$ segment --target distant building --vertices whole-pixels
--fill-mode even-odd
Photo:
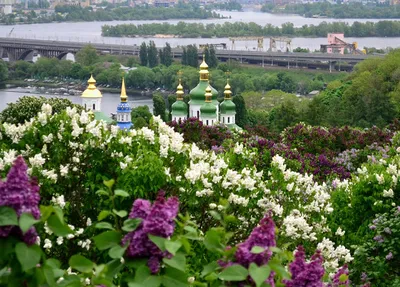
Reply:
[[[345,44],[344,37],[344,33],[329,33],[327,36],[328,40],[328,44],[331,46],[327,48],[327,53],[333,54],[331,53],[338,54],[344,54],[344,51],[345,47],[343,47],[344,42]],[[334,46],[337,45],[337,47],[331,47]]]
[[[16,3],[15,0],[0,0],[0,11],[4,14],[12,14],[12,5],[14,5]]]

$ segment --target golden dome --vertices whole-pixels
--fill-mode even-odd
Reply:
[[[210,86],[208,86],[205,91],[205,102],[210,102],[211,104],[212,100],[212,90]]]
[[[200,66],[200,68],[201,70],[208,69],[208,65],[205,60],[205,54],[203,54],[203,61]]]
[[[124,77],[122,77],[121,95],[120,98],[121,98],[121,102],[127,102],[128,96],[127,98],[126,90],[125,86]]]
[[[93,77],[92,74],[90,78],[87,82],[88,82],[88,86],[86,90],[82,93],[81,97],[84,98],[101,98],[102,96],[101,92],[97,89],[95,85],[96,81]]]
[[[183,87],[181,83],[181,79],[179,79],[179,83],[177,87],[176,96],[177,94],[177,100],[183,100],[184,90],[183,92]]]
[[[231,86],[229,84],[229,80],[228,78],[227,83],[225,87],[224,93],[225,97],[225,99],[230,99],[232,93],[231,88]]]
[[[208,66],[206,62],[205,61],[205,56],[203,53],[203,61],[200,66],[200,80],[208,81],[208,74],[209,76]]]

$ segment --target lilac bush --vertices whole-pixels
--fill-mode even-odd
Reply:
[[[129,233],[123,238],[122,243],[124,245],[130,242],[126,252],[127,257],[136,258],[144,257],[145,258],[149,258],[148,265],[152,274],[157,273],[160,269],[160,262],[163,257],[170,257],[169,252],[163,252],[149,239],[148,235],[152,235],[165,238],[170,237],[173,233],[175,225],[174,220],[178,214],[179,204],[178,200],[175,196],[165,199],[165,193],[161,191],[158,195],[156,200],[152,206],[149,201],[141,199],[136,199],[128,218],[140,218],[142,221],[136,230]]]
[[[40,211],[38,206],[40,200],[39,191],[39,187],[36,181],[29,178],[27,174],[27,166],[23,158],[20,155],[15,161],[8,173],[6,182],[0,182],[0,206],[5,206],[13,208],[19,217],[23,213],[30,213],[36,219],[40,219]],[[21,237],[29,246],[35,243],[37,236],[35,227],[31,227],[24,235],[18,226],[2,226],[0,229],[0,237],[7,237],[11,234]]]
[[[313,255],[310,262],[306,264],[305,257],[305,252],[303,247],[299,246],[295,255],[295,260],[290,264],[289,269],[292,276],[291,280],[285,280],[286,287],[323,287],[322,279],[324,275],[325,271],[322,265],[323,259],[321,254],[319,250]]]

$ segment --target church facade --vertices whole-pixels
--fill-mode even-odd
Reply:
[[[186,119],[189,117],[195,117],[202,121],[204,125],[211,126],[217,123],[221,123],[233,129],[241,129],[235,124],[236,107],[232,100],[232,95],[231,88],[228,80],[225,87],[224,94],[224,99],[222,103],[219,103],[218,99],[218,91],[210,85],[209,78],[209,73],[208,66],[203,56],[203,61],[200,66],[200,79],[198,85],[189,92],[190,100],[188,106],[183,100],[183,96],[184,94],[181,79],[177,88],[177,100],[172,106],[172,111],[171,113],[173,121],[181,121]]]

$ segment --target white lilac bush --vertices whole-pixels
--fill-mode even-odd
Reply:
[[[255,152],[239,144],[222,155],[200,149],[194,144],[184,144],[182,135],[176,132],[157,117],[153,118],[151,127],[125,132],[114,126],[109,127],[103,122],[94,120],[93,115],[84,111],[78,114],[75,108],[69,108],[64,112],[52,115],[52,107],[44,104],[38,116],[23,124],[1,124],[0,169],[5,173],[18,155],[22,155],[28,163],[28,173],[40,182],[43,203],[52,203],[64,209],[73,230],[69,236],[68,246],[75,245],[82,249],[90,249],[91,243],[82,231],[89,220],[95,222],[98,214],[108,203],[95,192],[103,188],[103,180],[115,179],[116,188],[125,190],[134,198],[145,198],[154,199],[157,191],[162,187],[169,194],[179,196],[184,212],[188,212],[201,229],[205,230],[215,225],[218,221],[217,213],[231,214],[234,219],[226,227],[234,232],[233,243],[243,239],[267,212],[271,211],[279,230],[279,240],[292,250],[302,243],[310,253],[318,246],[326,256],[324,265],[332,274],[343,264],[352,260],[349,250],[343,246],[334,244],[347,231],[338,225],[333,231],[326,220],[332,212],[331,185],[316,183],[311,175],[304,175],[287,169],[283,157],[274,156],[269,174],[265,176],[251,164]],[[59,253],[63,245],[63,240],[43,230],[41,241],[47,250]],[[122,200],[113,201],[115,211],[129,209],[129,203]],[[246,167],[237,169],[236,162]]]

